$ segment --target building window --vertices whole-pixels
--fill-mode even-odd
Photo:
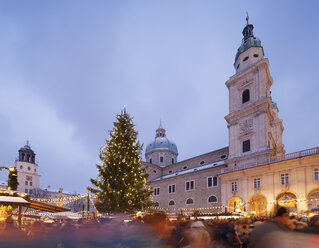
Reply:
[[[154,195],[160,195],[160,188],[158,187],[156,188],[154,188]]]
[[[184,166],[183,168],[184,170],[187,169],[187,166]]]
[[[34,169],[34,172],[36,172],[36,169]]]
[[[220,158],[223,160],[227,158],[227,156],[226,155],[222,155]]]
[[[174,183],[173,185],[169,185],[168,188],[168,192],[169,194],[177,192],[174,190],[176,190],[176,186]]]
[[[149,161],[150,164],[152,164],[152,158],[150,158]]]
[[[248,60],[249,56],[248,56],[243,59],[244,62]]]
[[[32,194],[32,189],[30,189],[29,193]]]
[[[202,165],[206,162],[202,161],[201,160],[200,165]]]
[[[155,173],[157,173],[157,171],[155,170],[152,171]]]
[[[249,101],[250,99],[250,93],[249,89],[245,89],[247,90],[243,91],[242,96],[242,103],[245,103]]]
[[[170,200],[168,205],[170,206],[174,206],[175,204],[176,203],[172,200]]]
[[[314,179],[315,181],[319,181],[319,168],[315,168],[314,171]]]
[[[188,198],[186,202],[186,205],[190,205],[194,204],[194,203],[193,199],[189,198]]]
[[[31,167],[29,165],[28,168],[29,172],[31,169]]]
[[[20,169],[23,169],[23,167],[24,166],[20,165]]]
[[[32,186],[32,182],[30,182],[30,186]]]
[[[236,192],[237,190],[237,182],[232,182],[231,184],[232,188],[232,192]]]
[[[28,189],[25,189],[25,193],[28,193]]]
[[[169,173],[172,173],[172,170],[169,170]]]
[[[159,203],[157,202],[155,202],[155,207],[159,207]]]
[[[25,185],[28,185],[28,181],[25,181]]]
[[[218,202],[217,197],[213,195],[209,197],[208,200],[209,203],[214,203]]]
[[[160,162],[163,163],[163,157],[161,155],[160,159]]]
[[[260,178],[254,178],[254,189],[259,189],[260,187]]]
[[[189,190],[193,190],[194,188],[194,180],[190,181],[187,181],[186,184],[186,190],[188,191]]]
[[[284,173],[282,174],[281,175],[281,185],[289,185],[289,173]]]
[[[175,162],[173,157],[172,160],[172,164],[176,163]]]
[[[247,141],[243,141],[243,153],[246,152],[250,151],[250,140],[245,140]]]
[[[218,177],[216,176],[212,177],[208,177],[207,180],[207,187],[214,187],[218,186]]]

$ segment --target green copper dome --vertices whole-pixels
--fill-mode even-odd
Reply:
[[[253,32],[253,28],[254,28],[252,24],[248,24],[248,20],[247,23],[247,24],[242,33],[244,37],[242,41],[242,43],[238,50],[236,54],[235,61],[236,61],[239,55],[247,50],[252,47],[260,47],[262,48],[260,39],[254,37]]]

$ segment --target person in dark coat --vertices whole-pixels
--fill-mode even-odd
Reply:
[[[317,215],[313,216],[310,220],[310,226],[304,229],[303,232],[313,234],[319,234],[319,215]]]
[[[250,238],[250,247],[253,248],[262,248],[269,247],[269,240],[270,240],[273,233],[288,232],[291,230],[289,228],[290,224],[289,213],[287,209],[283,207],[280,207],[277,212],[276,215],[273,220],[264,224],[262,224],[256,227],[252,232]]]

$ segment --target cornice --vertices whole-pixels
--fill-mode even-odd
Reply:
[[[265,67],[267,71],[267,76],[271,82],[272,84],[272,80],[270,76],[268,68],[269,66],[269,62],[267,58],[261,59],[263,60],[258,61],[249,68],[248,68],[244,71],[238,74],[236,74],[230,77],[230,79],[225,82],[227,83],[225,83],[228,88],[230,87],[230,85],[240,80],[250,74],[255,74],[259,69],[260,68]]]

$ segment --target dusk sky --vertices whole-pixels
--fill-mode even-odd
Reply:
[[[179,161],[228,146],[228,130],[224,117],[228,112],[228,91],[225,83],[235,72],[233,65],[237,49],[240,45],[247,11],[254,26],[254,35],[261,39],[265,54],[270,63],[270,70],[274,83],[271,89],[273,100],[278,103],[280,117],[284,126],[283,141],[287,153],[319,146],[319,106],[318,102],[319,82],[318,78],[319,62],[319,1],[218,1],[156,0],[116,1],[70,1],[14,1],[0,1],[0,166],[13,166],[19,150],[29,140],[39,162],[40,183],[43,188],[48,186],[83,193],[90,184],[89,179],[96,178],[99,149],[103,146],[117,114],[126,106],[127,110],[134,118],[140,141],[145,146],[153,140],[161,118],[169,139],[175,142],[179,150]],[[0,179],[5,180],[5,172],[1,171]]]

